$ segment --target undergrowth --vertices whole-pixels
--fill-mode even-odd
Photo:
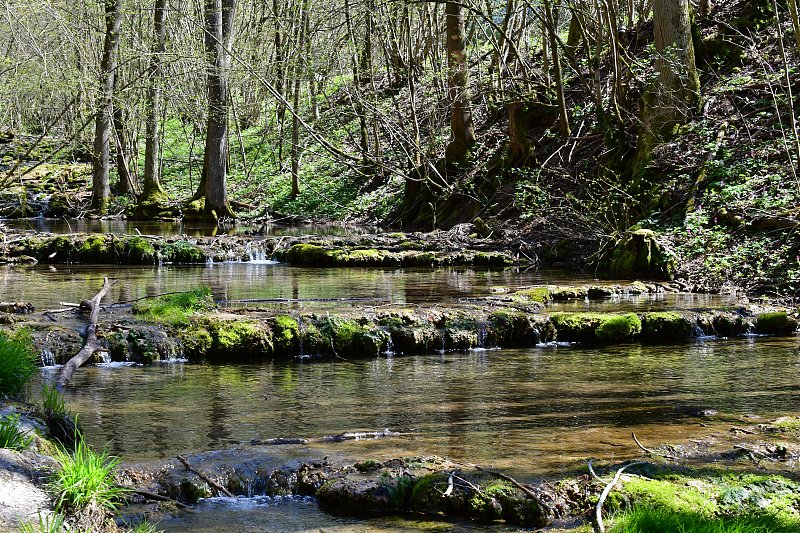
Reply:
[[[646,506],[636,506],[614,516],[611,528],[608,529],[609,533],[796,533],[798,525],[787,525],[771,517],[709,518],[699,514]]]
[[[5,448],[15,450],[21,450],[27,448],[34,438],[29,435],[27,431],[22,431],[19,427],[19,414],[13,414],[0,418],[0,448]]]

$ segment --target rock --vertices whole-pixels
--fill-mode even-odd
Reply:
[[[639,229],[626,233],[615,241],[607,243],[601,251],[597,267],[598,275],[611,278],[638,278],[668,280],[674,276],[676,260],[674,254],[667,250],[659,241],[656,234],[650,230]]]
[[[29,314],[35,312],[35,307],[31,303],[25,302],[0,302],[0,312],[15,314]]]
[[[0,449],[0,530],[7,531],[18,530],[20,522],[28,522],[38,524],[40,512],[45,517],[52,513],[52,503],[50,498],[43,488],[46,478],[57,466],[54,460],[50,457],[26,450],[21,452],[7,449]]]
[[[642,338],[645,342],[665,344],[683,342],[693,337],[694,333],[694,325],[685,317],[679,313],[675,312],[652,312],[650,313],[645,313],[642,318]]]
[[[634,313],[620,314],[578,313],[554,313],[551,318],[556,331],[556,337],[558,341],[578,342],[590,344],[613,344],[629,340],[642,331],[642,324],[638,316]]]
[[[798,326],[798,321],[793,317],[788,316],[786,312],[782,311],[778,312],[771,312],[758,315],[756,322],[756,328],[758,333],[763,334],[786,335],[794,334]]]

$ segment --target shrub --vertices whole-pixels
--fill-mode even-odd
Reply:
[[[0,448],[6,448],[14,450],[21,450],[27,448],[33,439],[33,437],[28,435],[29,432],[19,430],[18,423],[20,418],[19,414],[13,414],[0,418]]]
[[[21,393],[27,386],[30,380],[37,372],[36,357],[29,334],[26,330],[21,330],[10,336],[0,331],[0,394],[15,396]]]
[[[96,453],[91,449],[79,435],[72,454],[60,450],[55,456],[62,469],[54,475],[50,485],[51,492],[55,494],[55,509],[59,512],[69,511],[76,512],[92,507],[115,511],[118,502],[127,490],[117,485],[114,476],[115,467],[121,462],[119,458],[109,456],[107,452]]]

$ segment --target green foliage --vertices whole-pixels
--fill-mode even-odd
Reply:
[[[67,527],[66,520],[63,514],[56,513],[44,516],[40,512],[38,516],[38,524],[27,522],[21,523],[19,527],[20,533],[62,533],[66,531],[71,531]]]
[[[299,346],[300,331],[298,321],[288,315],[278,315],[273,320],[273,339],[275,350],[282,353],[289,354],[296,352]]]
[[[31,379],[38,371],[36,364],[37,359],[29,332],[23,329],[11,334],[0,332],[0,394],[10,396],[16,396],[25,390]]]
[[[214,308],[214,304],[209,287],[202,287],[189,291],[150,298],[136,302],[133,307],[133,312],[149,320],[174,325],[188,324],[190,315],[197,312],[207,311]]]
[[[47,415],[65,415],[69,413],[64,396],[60,393],[56,387],[45,384],[42,389],[41,394],[41,402],[40,407],[43,413]]]
[[[115,469],[120,462],[119,458],[109,456],[105,451],[98,453],[92,450],[79,435],[72,453],[59,450],[55,456],[61,468],[53,477],[50,483],[50,490],[55,496],[55,509],[59,512],[76,512],[90,507],[107,509],[113,511],[127,490],[117,485],[115,478]]]
[[[766,517],[710,518],[690,512],[683,512],[648,506],[636,506],[614,517],[612,526],[608,529],[609,533],[787,533],[797,531],[797,526],[784,524],[774,518]]]
[[[630,313],[625,315],[612,316],[601,322],[595,331],[595,335],[602,344],[611,344],[628,340],[636,334],[641,333],[641,322],[637,315]]]
[[[146,519],[139,522],[130,528],[130,533],[163,533],[163,530],[159,530],[156,524],[151,523]]]
[[[15,450],[19,450],[26,449],[32,441],[33,437],[29,435],[27,431],[21,431],[18,426],[20,414],[11,414],[0,418],[0,448],[5,448]]]

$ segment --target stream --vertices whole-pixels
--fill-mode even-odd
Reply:
[[[249,441],[279,437],[317,437],[350,431],[390,429],[405,434],[397,438],[265,448],[276,462],[327,456],[357,460],[433,454],[494,467],[521,479],[574,472],[590,458],[616,460],[640,455],[630,436],[634,431],[644,443],[680,442],[729,428],[734,418],[752,414],[769,417],[793,413],[800,381],[800,356],[796,338],[750,337],[726,340],[702,338],[693,343],[670,346],[623,345],[604,348],[586,348],[555,344],[515,350],[478,350],[349,361],[270,361],[259,364],[197,365],[174,361],[143,367],[116,363],[85,367],[75,374],[67,393],[68,406],[77,413],[90,443],[125,458],[128,463],[156,462],[183,453],[232,448],[247,453],[260,450]],[[119,279],[105,302],[115,303],[208,285],[217,301],[240,306],[259,299],[291,312],[333,311],[342,306],[376,307],[389,303],[407,305],[480,305],[480,298],[498,295],[496,288],[549,284],[590,285],[597,281],[567,272],[512,269],[490,270],[463,268],[415,269],[377,268],[329,269],[291,267],[263,259],[199,266],[154,266],[72,265],[0,267],[0,300],[29,301],[40,310],[59,307],[61,302],[77,302],[94,294],[105,276]],[[168,517],[158,527],[167,531],[384,531],[502,531],[503,527],[403,519],[351,519],[321,513],[314,502],[300,498],[252,498],[202,500],[195,512]],[[549,310],[655,310],[733,307],[736,300],[724,295],[663,293],[591,302],[554,303]],[[136,225],[144,233],[189,233],[192,228]],[[715,409],[720,415],[702,419],[683,414],[686,408]],[[130,223],[112,220],[101,231],[130,233]],[[59,370],[51,366],[42,370],[45,380],[54,377]],[[76,229],[71,222],[67,228],[51,224],[49,231]]]

